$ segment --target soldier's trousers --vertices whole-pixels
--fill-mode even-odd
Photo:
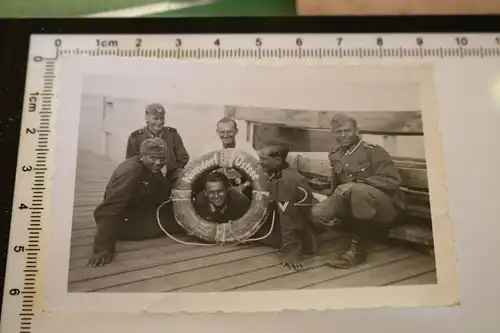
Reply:
[[[122,240],[140,240],[165,236],[165,234],[158,225],[158,221],[156,211],[149,210],[147,211],[139,212],[134,214],[130,214],[122,221],[120,226],[117,230],[117,239]],[[171,206],[165,205],[160,211],[160,222],[162,227],[169,233],[177,233],[183,230],[176,222],[173,216]]]
[[[332,221],[338,219],[345,221],[353,220],[362,221],[370,221],[382,226],[388,226],[398,217],[398,210],[389,196],[380,190],[367,184],[358,183],[354,183],[348,193],[343,196],[332,195],[314,206],[311,212],[313,222],[319,226],[325,227],[332,226]]]

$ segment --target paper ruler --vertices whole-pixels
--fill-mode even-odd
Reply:
[[[292,60],[296,63],[305,62],[312,59],[317,60],[351,59],[358,62],[377,60],[388,63],[401,60],[435,62],[457,60],[500,58],[500,32],[496,34],[278,34],[210,34],[128,35],[32,35],[28,58],[27,72],[18,163],[11,226],[2,321],[2,332],[34,333],[33,323],[39,310],[43,292],[41,273],[43,269],[43,247],[42,243],[50,191],[51,157],[50,144],[58,136],[51,129],[53,111],[57,109],[58,71],[60,62],[66,55],[133,57],[168,59],[227,61],[240,61],[261,59],[272,60],[277,63]]]

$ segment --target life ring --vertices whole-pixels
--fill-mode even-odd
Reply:
[[[265,222],[269,214],[270,195],[268,191],[269,177],[262,169],[253,156],[237,149],[231,148],[211,152],[203,155],[199,158],[189,163],[179,178],[172,192],[172,202],[174,214],[177,221],[188,234],[209,242],[222,243],[234,243],[241,242],[255,234]],[[252,201],[246,214],[239,219],[231,222],[218,224],[206,220],[197,214],[192,199],[192,187],[194,182],[204,175],[221,167],[235,169],[245,175],[252,181]]]

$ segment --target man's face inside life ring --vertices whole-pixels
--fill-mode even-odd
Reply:
[[[208,181],[205,185],[205,194],[210,202],[216,207],[220,208],[224,206],[226,202],[228,195],[228,189],[225,184],[221,181]]]
[[[238,132],[238,130],[234,122],[229,121],[227,122],[221,122],[217,124],[217,133],[224,147],[235,147],[235,138]]]
[[[165,155],[156,155],[158,154],[151,155],[147,154],[145,155],[141,155],[141,160],[145,167],[149,169],[151,172],[156,173],[160,172],[163,167],[164,167],[166,162],[166,158]]]

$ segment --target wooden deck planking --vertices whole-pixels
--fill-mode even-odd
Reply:
[[[432,258],[410,250],[380,245],[373,249],[368,263],[349,270],[336,270],[323,264],[344,246],[349,239],[340,234],[330,234],[320,252],[304,261],[304,271],[292,272],[280,265],[276,251],[267,247],[251,245],[224,247],[217,246],[203,247],[177,243],[167,237],[135,242],[118,242],[115,261],[103,267],[93,268],[86,265],[91,252],[95,226],[93,211],[102,199],[103,191],[116,164],[94,154],[80,151],[78,158],[78,167],[75,188],[74,213],[72,236],[68,290],[75,292],[95,291],[118,292],[149,292],[172,291],[192,292],[196,291],[259,290],[297,289],[370,285],[436,283],[435,265]]]
[[[435,270],[435,263],[428,257],[420,255],[416,255],[400,260],[391,260],[390,263],[378,265],[367,271],[362,271],[342,276],[337,278],[333,278],[325,282],[313,285],[306,288],[321,289],[341,288],[365,286],[381,286],[390,285],[401,280]]]
[[[433,284],[437,284],[437,275],[435,270],[433,270],[428,272],[405,279],[394,283],[393,285],[416,285]]]
[[[289,273],[256,283],[249,284],[234,289],[240,291],[247,291],[291,289],[302,289],[314,284],[323,282],[330,279],[347,275],[354,272],[364,272],[374,268],[385,263],[396,259],[407,258],[413,254],[399,248],[389,248],[388,247],[375,249],[371,254],[370,259],[366,264],[350,269],[337,270],[322,264],[331,259],[331,255],[326,257],[317,265],[303,271],[292,274]]]

